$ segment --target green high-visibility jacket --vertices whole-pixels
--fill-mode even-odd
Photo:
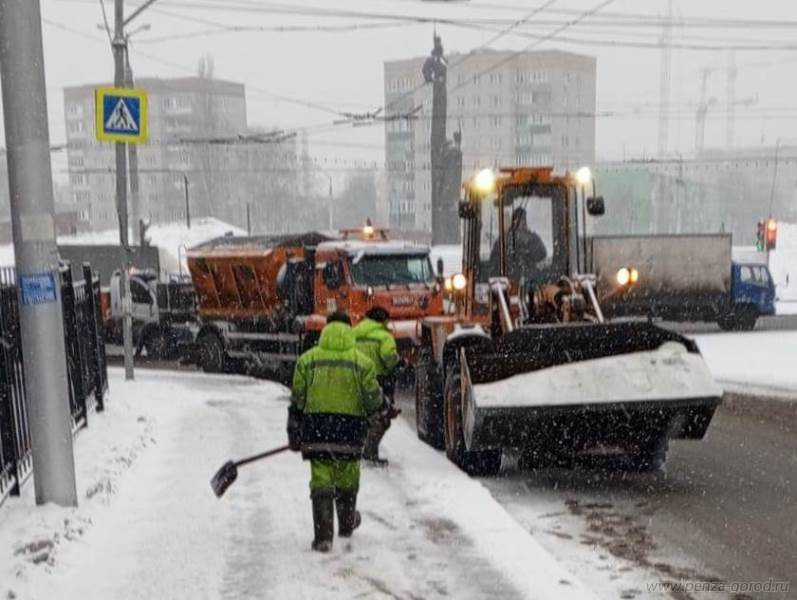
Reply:
[[[373,361],[376,368],[376,376],[380,377],[393,371],[400,361],[395,340],[385,324],[366,318],[354,328],[357,349]]]
[[[382,408],[383,400],[373,362],[356,349],[354,333],[351,327],[344,323],[334,322],[325,326],[321,334],[318,345],[300,356],[294,370],[292,390],[292,403],[303,412],[301,431],[302,454],[306,458],[326,457],[339,459],[360,457],[366,429],[365,418]]]
[[[305,414],[318,413],[331,413],[365,417],[377,411],[382,405],[381,391],[377,382],[374,363],[356,349],[354,331],[344,323],[333,322],[323,328],[318,345],[301,355],[296,364],[293,379],[293,401]]]

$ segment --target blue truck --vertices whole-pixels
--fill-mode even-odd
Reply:
[[[775,288],[767,266],[761,263],[732,260],[732,239],[730,234],[674,234],[670,235],[639,235],[595,236],[589,240],[591,270],[597,277],[596,287],[606,314],[614,317],[643,315],[673,321],[714,321],[724,330],[753,330],[759,316],[774,314]],[[621,288],[616,283],[617,272],[624,268],[637,270],[638,278],[633,286]]]

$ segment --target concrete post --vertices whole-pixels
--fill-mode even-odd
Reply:
[[[2,85],[13,237],[20,299],[19,309],[29,428],[31,437],[36,504],[52,502],[64,506],[77,506],[77,501],[65,353],[65,346],[55,229],[54,207],[39,0],[0,0],[0,76]]]

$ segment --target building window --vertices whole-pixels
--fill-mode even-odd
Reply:
[[[476,95],[472,97],[472,102],[473,106],[478,107],[482,106],[481,105],[481,97],[477,95]]]
[[[500,128],[501,126],[501,117],[497,115],[492,115],[490,118],[490,123],[493,128]]]
[[[464,106],[465,108],[465,100],[464,96],[457,96],[457,107],[463,108]]]
[[[500,84],[502,80],[502,76],[501,73],[491,73],[489,77],[490,84]]]

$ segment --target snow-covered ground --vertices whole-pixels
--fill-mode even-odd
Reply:
[[[780,301],[776,302],[776,315],[797,315],[797,299],[792,301]]]
[[[383,443],[392,466],[364,469],[360,505],[365,521],[350,542],[337,540],[332,554],[319,556],[308,549],[312,535],[307,466],[292,452],[241,469],[238,480],[221,500],[214,498],[208,479],[225,460],[284,443],[286,390],[275,384],[239,377],[138,370],[136,382],[124,383],[119,369],[111,369],[111,394],[105,414],[92,415],[91,426],[79,434],[76,443],[80,505],[77,509],[32,506],[33,485],[29,483],[20,499],[10,499],[0,510],[0,597],[21,599],[258,598],[591,598],[593,593],[580,583],[577,568],[561,566],[482,486],[453,467],[443,456],[420,443],[405,422],[397,420]]]
[[[182,270],[187,270],[184,256],[187,249],[231,232],[234,235],[247,235],[244,230],[214,218],[193,219],[189,229],[184,222],[151,225],[147,232],[151,245],[158,247],[162,273],[176,273],[180,271],[180,266],[178,261],[182,261]],[[88,232],[76,235],[59,236],[57,244],[70,245],[92,245],[119,244],[119,232],[117,228],[95,232]],[[0,266],[10,266],[14,264],[14,253],[12,244],[0,245]],[[137,232],[133,236],[131,231],[131,239],[137,239]]]
[[[730,390],[745,390],[752,389],[763,392],[770,392],[776,395],[797,396],[797,370],[794,365],[797,354],[797,331],[768,331],[763,332],[706,334],[693,336],[697,343],[713,375],[724,388]]]

